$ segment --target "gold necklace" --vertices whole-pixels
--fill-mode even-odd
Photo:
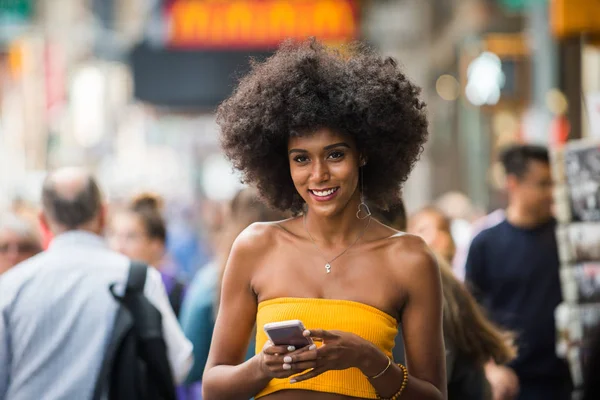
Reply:
[[[329,261],[325,255],[318,246],[309,231],[306,224],[306,213],[303,217],[303,222],[304,228],[314,246],[326,262],[325,267],[326,273],[330,274],[331,270],[331,263],[340,257],[344,254],[358,242],[362,237],[366,231],[370,224],[372,218],[370,217],[365,227],[357,237],[353,243],[348,246],[348,247],[335,257]]]

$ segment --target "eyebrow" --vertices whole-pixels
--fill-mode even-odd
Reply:
[[[345,147],[349,149],[351,148],[350,145],[344,142],[340,142],[340,143],[331,144],[324,147],[324,150],[328,150],[339,147]],[[306,153],[307,151],[308,150],[300,149],[290,149],[288,153],[288,154],[297,153]]]

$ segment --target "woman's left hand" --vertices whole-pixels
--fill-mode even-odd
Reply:
[[[373,365],[374,346],[366,340],[352,333],[332,330],[318,330],[305,330],[304,335],[311,338],[317,342],[323,342],[322,346],[317,349],[317,366],[311,370],[301,375],[295,376],[291,379],[292,383],[303,381],[316,377],[329,370],[343,370],[354,367],[358,368],[365,373],[366,365]],[[381,369],[385,368],[386,358],[383,358]],[[301,360],[292,360],[293,363],[303,361]]]

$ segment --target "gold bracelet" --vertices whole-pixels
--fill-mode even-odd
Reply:
[[[407,368],[403,365],[402,364],[398,364],[398,366],[402,369],[403,373],[403,380],[400,388],[399,389],[392,397],[388,398],[384,398],[379,395],[378,393],[377,398],[377,399],[382,400],[398,400],[402,394],[406,387],[408,382],[408,372]]]
[[[390,368],[391,364],[391,358],[389,357],[387,357],[388,361],[388,363],[386,367],[385,367],[383,371],[382,371],[376,375],[371,377],[367,377],[370,379],[376,379],[382,376]]]

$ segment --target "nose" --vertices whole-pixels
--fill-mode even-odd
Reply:
[[[323,160],[319,160],[312,165],[314,165],[312,173],[312,178],[315,180],[319,182],[324,182],[328,180],[329,180],[330,176],[329,170],[326,162],[322,161]]]

